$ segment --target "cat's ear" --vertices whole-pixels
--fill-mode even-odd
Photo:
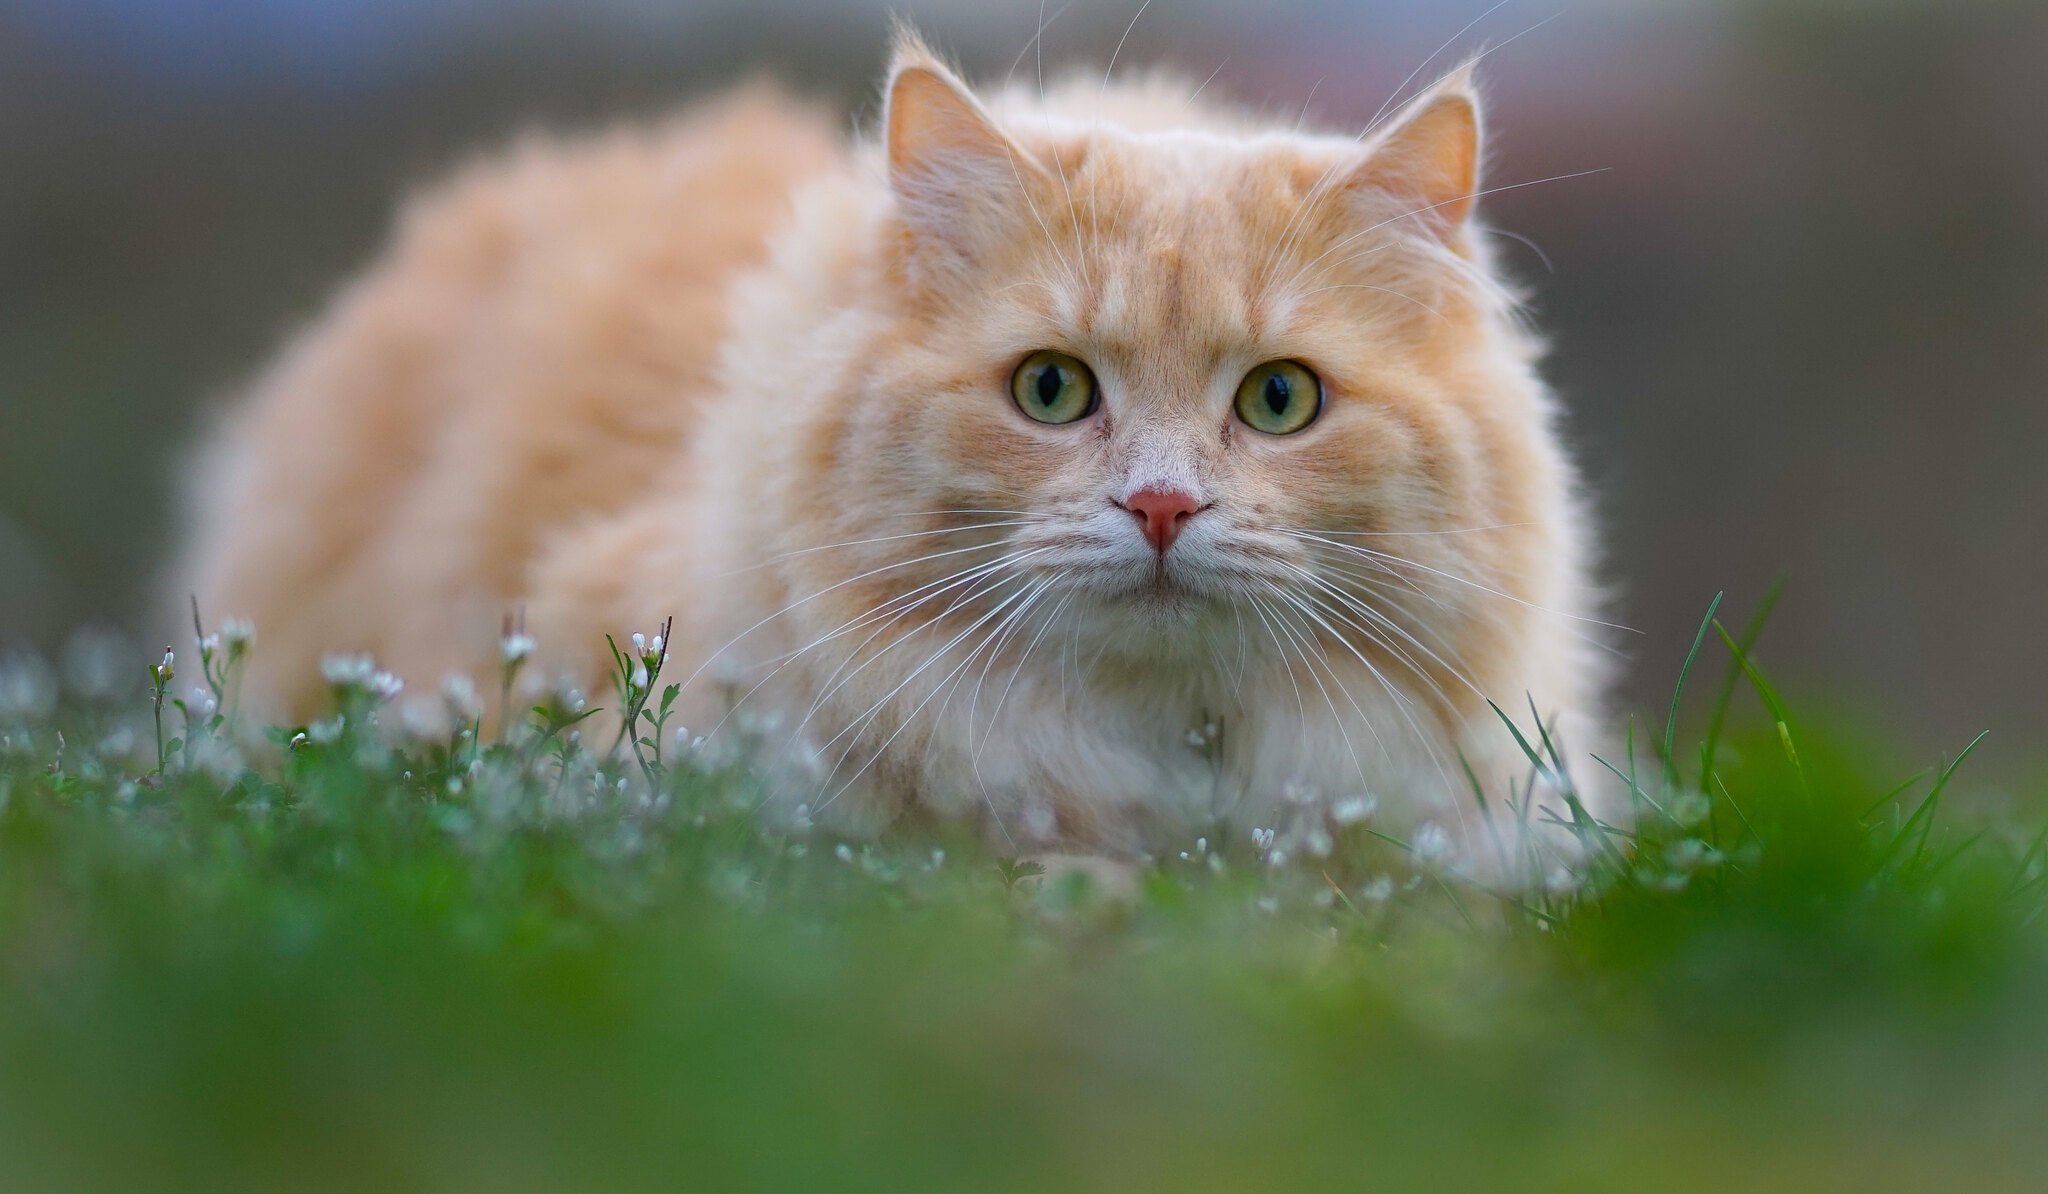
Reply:
[[[916,246],[968,262],[985,238],[1008,230],[1000,226],[1020,200],[1026,180],[1041,173],[1031,156],[1002,132],[964,84],[911,34],[900,32],[887,90],[885,134],[889,180],[906,231]]]
[[[1471,217],[1478,192],[1482,139],[1480,106],[1469,67],[1452,74],[1404,106],[1366,146],[1365,159],[1352,176],[1352,189],[1404,205],[1402,218],[1411,218],[1437,237],[1448,240],[1455,236]]]

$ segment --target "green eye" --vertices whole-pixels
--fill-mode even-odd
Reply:
[[[1255,429],[1269,434],[1284,435],[1299,431],[1317,418],[1322,408],[1322,388],[1315,374],[1299,363],[1287,360],[1276,360],[1259,365],[1248,373],[1239,386],[1235,402],[1236,412],[1243,421]]]
[[[1011,381],[1013,398],[1020,409],[1034,420],[1049,424],[1071,423],[1091,413],[1097,405],[1097,389],[1094,377],[1086,365],[1071,355],[1047,350],[1033,353],[1018,366]]]

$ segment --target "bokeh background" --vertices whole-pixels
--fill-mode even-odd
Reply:
[[[1523,239],[1504,246],[1556,345],[1550,366],[1608,523],[1616,619],[1634,628],[1629,698],[1642,709],[1662,702],[1705,603],[1722,588],[1739,611],[1782,574],[1790,583],[1764,652],[1786,683],[1929,753],[1989,728],[1993,767],[2021,767],[2048,712],[2048,172],[2048,4],[2030,3],[1605,0],[1372,0],[1154,0],[1132,26],[1137,0],[1054,0],[1044,45],[1048,67],[1105,62],[1124,34],[1123,64],[1170,63],[1247,102],[1356,127],[1447,41],[1419,78],[1483,48],[1494,133],[1491,184],[1602,170],[1488,198],[1489,219]],[[0,642],[54,649],[78,623],[132,623],[175,536],[174,477],[205,420],[380,242],[397,197],[528,127],[575,129],[658,111],[764,70],[860,115],[871,112],[890,11],[903,11],[982,78],[1004,74],[1039,26],[1036,0],[739,0],[0,0]]]

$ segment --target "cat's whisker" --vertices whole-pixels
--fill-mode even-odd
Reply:
[[[1468,586],[1482,593],[1516,603],[1537,612],[1609,629],[1631,633],[1640,633],[1632,628],[1591,617],[1552,609],[1469,578],[1426,565],[1414,560],[1354,544],[1346,544],[1314,534],[1297,532],[1298,536],[1395,567],[1413,568],[1454,583]]]
[[[1427,733],[1415,718],[1412,708],[1413,700],[1405,694],[1343,636],[1312,610],[1300,596],[1275,586],[1274,591],[1280,598],[1305,616],[1314,619],[1333,638],[1348,649],[1384,689],[1415,740],[1430,757],[1440,776],[1448,786],[1449,776],[1445,771],[1435,735]],[[1370,728],[1373,722],[1352,700],[1352,705]],[[1330,667],[1329,660],[1323,659],[1324,667]],[[1386,744],[1381,740],[1382,751],[1387,751]],[[1388,750],[1390,762],[1394,758]],[[1345,688],[1347,699],[1351,696]]]
[[[683,687],[687,688],[708,669],[717,664],[726,654],[755,631],[807,604],[851,584],[896,570],[973,551],[998,547],[1001,543],[983,543],[931,553],[884,565],[847,578],[786,605],[749,626],[723,645],[707,654],[702,663],[682,681]]]
[[[1030,590],[1026,588],[1004,599],[932,653],[930,657],[911,672],[824,745],[823,749],[828,752],[843,738],[869,724],[908,685],[940,661],[960,642],[995,617]],[[932,690],[898,725],[855,774],[815,806],[820,810],[829,806],[850,788],[914,720],[919,712],[944,689],[944,678]],[[836,763],[819,790],[830,786],[841,765]]]
[[[760,666],[773,665],[772,669],[737,699],[706,735],[711,736],[757,692],[798,659],[827,643],[881,621],[880,625],[854,648],[853,656],[891,626],[922,607],[956,589],[970,588],[981,578],[998,573],[1009,566],[1016,551],[994,560],[978,562],[889,598],[793,650],[761,660]],[[951,612],[955,605],[949,605],[940,616]]]
[[[800,734],[831,697],[863,671],[920,631],[934,625],[1003,582],[1016,563],[1032,557],[1037,552],[1021,552],[980,566],[947,586],[901,608],[862,640],[821,684],[821,689],[791,734]],[[893,641],[854,666],[855,661],[868,644],[909,615],[955,587],[961,590],[934,618]],[[856,619],[855,630],[886,613],[886,603]],[[847,631],[843,628],[806,646],[798,654],[805,652]]]
[[[1334,672],[1323,652],[1315,649],[1312,632],[1304,625],[1298,629],[1284,621],[1284,610],[1302,610],[1295,596],[1275,585],[1270,592],[1280,603],[1275,615],[1281,615],[1289,637],[1296,642],[1311,679],[1321,693],[1329,710],[1332,723],[1337,729],[1357,772],[1361,786],[1368,785],[1368,772],[1358,754],[1342,714],[1338,709],[1329,689],[1315,668],[1319,660],[1347,701],[1379,745],[1383,755],[1391,761],[1392,753],[1365,712]]]
[[[721,579],[745,574],[791,559],[832,550],[950,534],[1032,525],[1028,520],[1013,520],[980,523],[893,535],[866,538],[801,548],[780,554],[748,567],[720,574]]]
[[[1405,531],[1342,531],[1328,530],[1313,532],[1334,537],[1425,537],[1470,534],[1524,528],[1535,524],[1526,521],[1473,527]],[[1305,528],[1280,528],[1281,534]]]

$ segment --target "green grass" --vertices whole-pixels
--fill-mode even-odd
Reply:
[[[73,702],[50,719],[14,715],[0,758],[0,1190],[1627,1190],[2039,1190],[2048,1159],[2048,930],[2037,825],[1956,822],[1940,808],[1968,779],[1942,767],[1904,788],[1792,714],[1757,673],[1702,680],[1755,643],[1705,630],[1667,764],[1664,725],[1635,734],[1642,813],[1629,839],[1607,830],[1583,885],[1509,899],[1487,894],[1355,826],[1343,866],[1263,867],[1249,843],[1213,841],[1221,861],[1167,859],[1129,904],[1038,876],[957,840],[903,839],[872,847],[766,828],[749,815],[760,788],[742,765],[620,750],[611,762],[566,744],[572,712],[548,707],[511,746],[460,738],[395,750],[362,729],[376,701],[354,680],[339,695],[349,714],[248,768],[219,746],[218,713],[166,704],[161,769],[149,702]],[[626,696],[659,712],[653,680]]]

